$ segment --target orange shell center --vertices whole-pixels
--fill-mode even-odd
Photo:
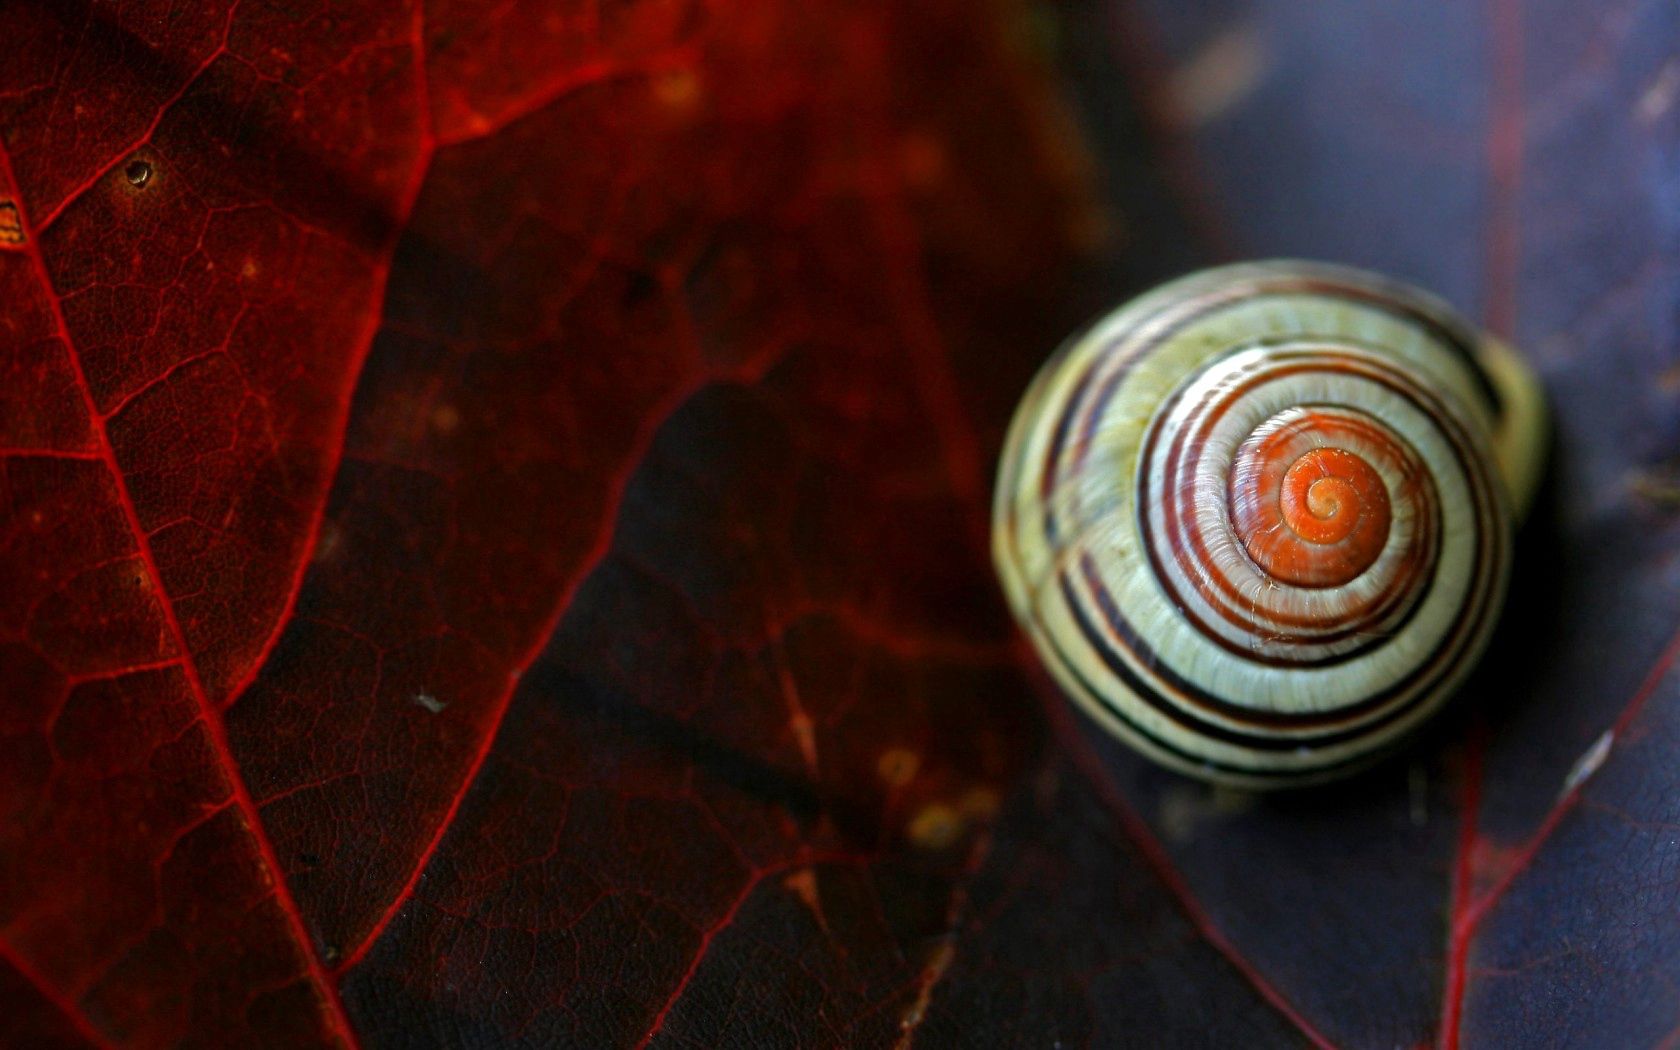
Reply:
[[[1280,495],[1281,515],[1288,528],[1306,541],[1319,544],[1335,544],[1345,542],[1369,513],[1382,515],[1381,537],[1387,534],[1389,507],[1386,486],[1373,468],[1357,455],[1337,448],[1318,448],[1304,454],[1292,464],[1284,475]]]
[[[1238,535],[1251,558],[1266,573],[1282,582],[1303,587],[1329,587],[1347,583],[1365,571],[1379,557],[1389,537],[1392,513],[1386,484],[1378,472],[1361,456],[1337,447],[1318,447],[1302,453],[1277,477],[1278,462],[1264,464],[1265,452],[1261,452],[1261,478],[1269,475],[1276,487],[1275,515],[1264,511],[1239,524]],[[1259,498],[1262,507],[1268,502],[1263,481]]]

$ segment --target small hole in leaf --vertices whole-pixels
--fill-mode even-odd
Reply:
[[[624,287],[621,304],[626,310],[638,307],[656,294],[661,289],[655,278],[644,272],[638,270],[630,273]]]
[[[125,170],[125,175],[129,183],[136,188],[141,188],[148,184],[153,175],[153,168],[148,162],[141,160],[134,160],[128,164]]]

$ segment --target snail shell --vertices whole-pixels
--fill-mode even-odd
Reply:
[[[1483,651],[1505,594],[1515,519],[1529,504],[1538,480],[1545,417],[1537,381],[1511,350],[1469,328],[1433,297],[1370,274],[1317,263],[1269,262],[1218,268],[1172,282],[1114,311],[1075,337],[1041,370],[1016,413],[1003,454],[994,512],[994,558],[1013,612],[1064,689],[1104,727],[1150,757],[1193,776],[1250,787],[1284,786],[1350,773],[1397,745],[1450,696]]]

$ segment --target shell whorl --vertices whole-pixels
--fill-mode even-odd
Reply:
[[[1220,268],[1174,282],[1120,308],[1077,336],[1042,369],[1017,412],[1004,452],[994,515],[994,558],[1014,612],[1063,687],[1105,727],[1164,764],[1211,779],[1262,788],[1322,779],[1357,768],[1394,746],[1446,699],[1479,657],[1494,624],[1508,578],[1514,517],[1532,496],[1542,427],[1538,387],[1510,351],[1468,329],[1429,296],[1367,274],[1318,264],[1277,262]]]

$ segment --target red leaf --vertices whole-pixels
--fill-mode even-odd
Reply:
[[[0,976],[7,1045],[837,1045],[1508,1042],[1543,1025],[1562,1042],[1655,1042],[1674,1027],[1668,728],[1676,605],[1673,511],[1675,231],[1672,13],[1546,4],[1391,14],[1374,2],[1229,15],[1153,2],[1147,21],[1076,3],[1048,16],[962,4],[467,3],[290,6],[246,0],[169,10],[29,2],[10,14],[0,89]],[[1261,801],[1230,798],[1149,769],[1085,732],[1031,666],[1000,609],[984,552],[990,460],[1024,379],[1065,330],[1141,283],[1231,251],[1340,257],[1434,285],[1516,337],[1552,378],[1560,429],[1557,491],[1528,544],[1505,640],[1438,741],[1343,791]],[[1044,45],[1071,75],[1073,110],[1049,86]],[[1093,170],[1070,125],[1076,112],[1102,163]]]

